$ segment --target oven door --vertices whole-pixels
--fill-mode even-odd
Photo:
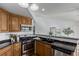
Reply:
[[[32,42],[28,42],[24,44],[23,45],[23,49],[22,47],[23,53],[25,53],[30,49],[34,47],[33,43]]]

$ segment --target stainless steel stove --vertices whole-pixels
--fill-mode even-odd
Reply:
[[[23,41],[20,42],[22,42],[21,46],[22,50],[21,53],[22,55],[26,54],[27,55],[32,55],[30,54],[34,52],[34,40],[31,38],[27,38],[29,37],[25,38],[21,38],[19,39]]]

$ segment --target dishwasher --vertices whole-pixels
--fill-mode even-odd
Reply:
[[[55,50],[54,56],[70,56],[70,55],[61,51],[57,50]]]

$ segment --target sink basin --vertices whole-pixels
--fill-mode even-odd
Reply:
[[[48,38],[38,37],[41,38],[42,41],[45,41],[49,43],[53,43],[54,41],[51,39]]]
[[[49,43],[53,43],[53,40],[51,39],[42,39],[42,41],[45,41]]]

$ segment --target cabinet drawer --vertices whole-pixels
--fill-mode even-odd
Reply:
[[[20,43],[16,43],[14,44],[16,47],[20,45]]]

